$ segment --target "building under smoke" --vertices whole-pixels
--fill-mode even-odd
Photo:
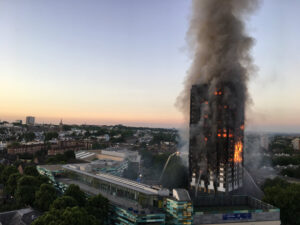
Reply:
[[[258,4],[259,0],[192,0],[192,13],[187,38],[191,52],[192,62],[184,83],[184,89],[177,100],[177,105],[187,118],[190,114],[189,161],[189,169],[190,189],[196,189],[195,193],[204,192],[232,192],[243,186],[243,147],[245,106],[248,99],[247,83],[255,68],[252,63],[252,59],[250,50],[253,44],[253,38],[246,33],[245,21]]]
[[[190,189],[202,192],[212,193],[216,192],[231,192],[240,188],[243,184],[243,147],[244,125],[244,101],[235,101],[231,95],[235,95],[238,91],[229,83],[220,83],[214,86],[206,84],[196,85],[191,87],[190,110],[190,134],[189,157],[189,167]]]

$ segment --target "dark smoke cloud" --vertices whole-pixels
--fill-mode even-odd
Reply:
[[[258,6],[258,0],[192,0],[192,14],[189,29],[187,33],[187,40],[190,50],[192,58],[192,63],[184,83],[184,89],[177,99],[176,105],[184,114],[188,121],[191,86],[195,84],[209,84],[211,93],[222,83],[228,83],[228,88],[234,91],[229,93],[225,99],[232,107],[240,107],[241,114],[244,114],[244,108],[243,104],[248,100],[247,83],[250,75],[255,71],[255,67],[253,66],[251,56],[249,52],[253,44],[253,39],[246,34],[244,22],[249,14]]]

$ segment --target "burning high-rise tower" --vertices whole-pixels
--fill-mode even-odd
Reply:
[[[208,192],[214,191],[229,192],[239,189],[243,184],[243,146],[245,107],[248,98],[247,83],[250,75],[255,69],[252,63],[250,52],[254,40],[246,34],[244,21],[256,7],[259,0],[192,0],[192,13],[187,38],[191,52],[192,62],[185,80],[185,87],[178,99],[177,104],[186,117],[190,119],[189,156],[189,164],[190,184],[191,188]]]
[[[238,106],[229,101],[228,97],[234,92],[229,83],[220,83],[214,90],[207,84],[192,86],[191,92],[190,111],[190,134],[189,157],[189,165],[190,183],[191,189],[194,189],[205,192],[230,192],[243,186],[243,144],[244,122],[244,103],[240,102]]]

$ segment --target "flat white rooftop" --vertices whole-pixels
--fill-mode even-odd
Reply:
[[[78,152],[80,153],[76,153],[76,158],[82,159],[90,157],[95,155],[95,153],[85,152]]]

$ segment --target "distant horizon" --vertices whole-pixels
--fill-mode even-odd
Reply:
[[[121,125],[131,127],[155,128],[171,129],[184,130],[187,124],[183,122],[176,124],[175,123],[165,124],[149,122],[119,121],[110,121],[102,122],[99,120],[94,122],[90,120],[77,119],[77,121],[67,120],[69,119],[64,120],[63,118],[42,119],[33,115],[27,115],[35,117],[35,123],[41,125],[45,124],[46,125],[59,125],[62,119],[63,125],[74,125],[78,126],[82,125],[93,126],[93,125],[98,126],[114,126]],[[300,134],[300,126],[299,126],[271,125],[263,127],[264,126],[249,124],[247,126],[247,121],[246,123],[245,131],[248,132],[263,133],[261,134],[268,133],[296,134]],[[0,117],[0,122],[6,121],[10,123],[16,122],[18,120],[22,120],[22,124],[26,124],[26,116],[24,117],[19,117],[7,119]]]

